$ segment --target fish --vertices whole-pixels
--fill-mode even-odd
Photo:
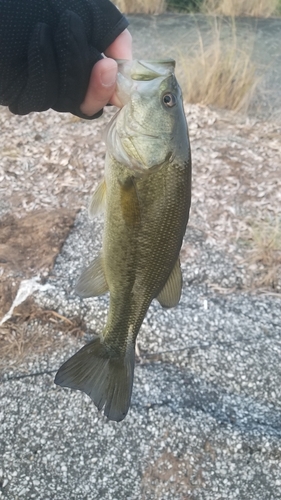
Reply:
[[[102,249],[99,254],[82,273],[76,285],[76,291],[82,299],[110,293],[108,317],[104,329],[61,366],[55,378],[56,384],[85,392],[108,419],[118,422],[124,419],[130,407],[134,374],[136,339],[147,311],[154,298],[165,308],[175,307],[180,299],[183,282],[179,255],[188,220],[191,201],[191,156],[188,129],[183,106],[182,93],[175,75],[175,60],[169,59],[154,61],[135,60],[131,61],[118,61],[117,91],[122,107],[108,125],[106,135],[106,153],[104,177],[94,193],[89,208],[90,218],[104,212]]]

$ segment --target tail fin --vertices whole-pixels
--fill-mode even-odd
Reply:
[[[104,406],[104,413],[110,420],[119,421],[124,419],[128,411],[130,403],[133,383],[135,355],[133,345],[124,357],[113,356],[99,338],[96,338],[81,349],[60,367],[55,378],[55,383],[61,386],[80,390],[89,395],[100,411]]]

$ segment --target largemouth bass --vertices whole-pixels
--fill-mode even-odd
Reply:
[[[101,253],[82,274],[75,288],[81,297],[97,296],[110,291],[110,302],[107,322],[103,332],[64,363],[57,373],[55,381],[59,385],[83,391],[89,395],[100,411],[104,407],[104,413],[110,420],[121,421],[127,415],[131,397],[134,371],[136,338],[151,301],[156,297],[163,307],[175,307],[180,299],[182,284],[179,254],[188,219],[191,197],[191,160],[187,126],[183,108],[181,92],[174,74],[174,60],[153,62],[143,61],[124,61],[119,63],[118,90],[123,106],[108,126],[106,143],[107,153],[104,179],[95,192],[89,207],[90,217],[104,210],[104,222],[103,245]]]

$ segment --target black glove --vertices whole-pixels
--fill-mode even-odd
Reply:
[[[89,117],[80,112],[80,106],[84,99],[88,86],[92,67],[101,58],[104,51],[128,25],[127,21],[109,0],[0,0],[0,104],[9,106],[12,113],[19,114],[26,114],[32,111],[43,111],[50,108],[60,111],[70,112],[84,118],[96,118],[102,114],[102,110],[93,116]]]

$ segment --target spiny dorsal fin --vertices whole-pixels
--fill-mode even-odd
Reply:
[[[182,287],[182,275],[180,265],[180,260],[178,259],[168,279],[160,293],[157,298],[162,307],[168,308],[173,307],[177,305],[180,299]]]
[[[80,297],[85,298],[102,295],[106,293],[109,290],[103,268],[103,261],[102,256],[100,253],[97,258],[92,261],[90,265],[83,271],[76,285],[75,290]]]
[[[89,204],[88,213],[90,219],[92,219],[103,212],[104,211],[106,195],[106,184],[104,178],[99,184],[93,194]]]

